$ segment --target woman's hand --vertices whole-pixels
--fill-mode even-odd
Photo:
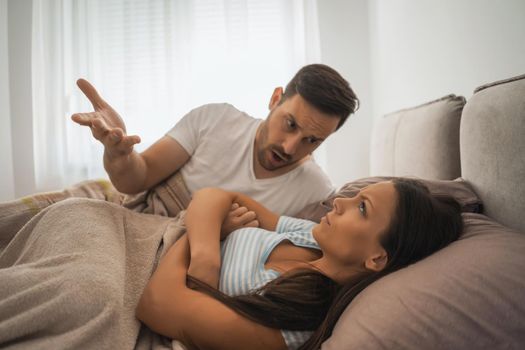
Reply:
[[[246,227],[259,227],[259,223],[256,215],[254,211],[250,211],[247,207],[241,206],[237,203],[233,203],[230,211],[224,220],[221,227],[221,240],[225,239],[230,233],[238,229]]]

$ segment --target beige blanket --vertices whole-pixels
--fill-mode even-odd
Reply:
[[[167,349],[178,348],[179,344],[152,332],[135,318],[134,309],[143,290],[164,251],[183,233],[183,211],[189,203],[190,195],[179,175],[175,175],[152,190],[132,197],[121,194],[105,181],[89,181],[60,192],[39,194],[11,202],[0,204],[0,348],[13,349]]]

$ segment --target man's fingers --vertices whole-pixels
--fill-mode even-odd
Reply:
[[[105,121],[101,118],[94,118],[92,121],[92,128],[96,130],[93,130],[99,133],[106,134],[110,131],[110,129]]]
[[[84,79],[78,79],[77,81],[77,85],[80,89],[90,101],[94,109],[97,110],[103,107],[107,104],[98,93],[96,89],[86,80]]]
[[[140,141],[140,137],[135,135],[131,136],[128,136],[124,135],[117,146],[120,151],[127,153],[131,147],[136,144],[141,142]]]
[[[72,120],[77,123],[84,126],[91,126],[92,119],[89,115],[88,113],[76,113],[71,116],[71,118]]]
[[[122,129],[118,128],[114,128],[110,130],[109,131],[107,135],[108,140],[107,141],[107,145],[111,145],[112,146],[118,144],[122,139],[124,135]]]
[[[234,202],[231,207],[231,211],[235,210],[235,209],[239,208],[239,204],[235,202]]]

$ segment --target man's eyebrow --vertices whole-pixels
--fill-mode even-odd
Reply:
[[[297,122],[296,118],[292,114],[288,112],[287,115],[287,116],[291,118],[299,129],[303,129],[303,127]],[[310,137],[316,140],[317,141],[323,141],[326,139],[313,135],[311,135],[307,137]]]

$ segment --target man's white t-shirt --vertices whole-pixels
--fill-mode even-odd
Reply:
[[[310,203],[326,199],[334,190],[330,180],[317,164],[311,159],[285,174],[273,178],[257,179],[254,174],[253,159],[255,135],[258,127],[263,120],[254,118],[228,104],[208,104],[190,111],[166,134],[179,142],[191,157],[180,171],[187,186],[191,193],[204,187],[217,187],[231,191],[240,192],[250,196],[279,215],[293,215]]]

